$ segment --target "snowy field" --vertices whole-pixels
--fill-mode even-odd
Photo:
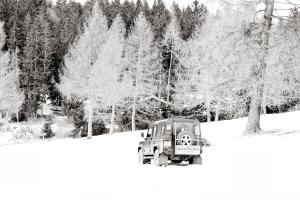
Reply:
[[[39,120],[27,122],[28,123],[11,123],[9,124],[4,121],[2,121],[3,126],[0,126],[0,147],[6,145],[16,144],[23,143],[28,143],[33,142],[40,139],[42,136],[42,131],[41,131],[46,120],[40,119]],[[51,140],[56,139],[65,138],[70,136],[74,127],[71,121],[67,117],[63,116],[55,116],[53,119],[53,123],[51,126],[51,128],[55,135],[54,136]]]
[[[141,199],[145,200],[156,199],[195,199],[208,200],[212,199],[251,200],[300,199],[300,122],[300,112],[262,116],[262,127],[265,131],[263,135],[257,136],[241,136],[247,120],[243,119],[206,124],[202,124],[202,134],[213,145],[204,149],[202,166],[195,165],[158,167],[150,165],[137,165],[137,147],[140,140],[140,132],[120,133],[95,137],[91,140],[81,139],[61,139],[52,141],[13,145],[7,145],[0,147],[0,200],[86,200],[93,199],[102,200]]]

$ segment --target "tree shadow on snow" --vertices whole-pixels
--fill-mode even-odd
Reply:
[[[273,130],[264,130],[259,133],[259,135],[274,135],[281,136],[293,134],[300,134],[300,130],[293,130],[279,129],[275,129]]]

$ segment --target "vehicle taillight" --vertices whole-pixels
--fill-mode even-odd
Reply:
[[[201,134],[200,131],[200,125],[199,124],[194,126],[195,130],[195,135],[199,136]]]

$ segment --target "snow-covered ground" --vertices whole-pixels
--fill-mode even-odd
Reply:
[[[41,140],[42,134],[42,129],[45,122],[44,118],[39,120],[27,122],[26,123],[20,122],[22,123],[11,123],[9,124],[4,121],[2,121],[3,126],[0,127],[0,147],[4,145],[16,144],[23,143],[33,142],[39,140]],[[55,135],[54,136],[51,140],[56,139],[65,138],[70,136],[74,127],[71,121],[71,120],[64,116],[54,116],[53,119],[53,123],[51,126],[51,128]]]
[[[203,165],[176,166],[158,167],[150,165],[137,165],[137,146],[140,139],[140,132],[119,133],[95,137],[91,140],[81,139],[65,139],[43,142],[13,145],[7,145],[0,147],[0,200],[7,200],[13,199],[18,200],[84,200],[95,199],[100,200],[143,199],[195,199],[208,200],[212,199],[251,200],[300,199],[300,131],[300,112],[262,116],[262,128],[266,130],[263,135],[255,136],[241,136],[247,120],[243,119],[206,124],[202,124],[202,134],[213,145],[204,149],[203,160]]]

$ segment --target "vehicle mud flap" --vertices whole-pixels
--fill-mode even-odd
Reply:
[[[199,154],[199,156],[193,156],[191,159],[191,164],[195,164],[202,165],[202,158]]]
[[[156,149],[154,153],[154,157],[151,161],[151,165],[152,164],[157,166],[168,165],[168,157],[163,155],[159,155],[158,149],[157,151]]]

